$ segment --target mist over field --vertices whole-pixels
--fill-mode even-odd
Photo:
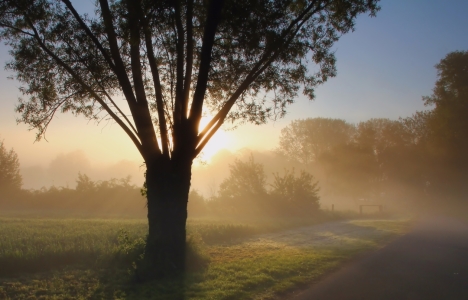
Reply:
[[[142,1],[138,0],[0,0],[0,107],[0,299],[149,299],[153,300],[306,299],[468,299],[468,92],[467,1],[317,0],[207,0]]]
[[[381,205],[365,207],[365,211],[375,212],[384,207],[386,212],[408,212],[433,206],[431,193],[443,188],[429,181],[437,175],[428,169],[427,160],[429,154],[420,140],[421,132],[415,129],[413,122],[423,122],[416,117],[398,120],[374,119],[354,124],[338,119],[314,118],[295,120],[281,130],[278,145],[269,151],[261,151],[245,148],[232,152],[224,148],[206,160],[202,158],[195,161],[192,171],[191,191],[189,199],[189,217],[210,216],[224,217],[248,215],[259,205],[266,215],[277,213],[266,212],[265,208],[278,205],[275,194],[281,195],[289,206],[294,207],[293,197],[302,197],[300,189],[310,190],[318,206],[323,210],[351,211],[359,212],[362,205]],[[57,199],[49,203],[50,209],[55,210],[52,202],[57,201],[62,210],[72,212],[74,205],[64,206],[71,194],[86,191],[86,201],[82,201],[78,210],[82,213],[126,214],[144,216],[145,199],[140,195],[144,182],[144,165],[134,161],[125,160],[109,165],[99,164],[88,157],[83,150],[60,154],[45,166],[33,166],[20,168],[24,187],[37,197],[47,198],[47,193]],[[95,204],[86,209],[87,203],[107,203],[97,210]],[[128,190],[130,197],[125,199],[118,189]],[[106,189],[116,189],[110,194],[102,193]],[[36,200],[36,209],[41,206]],[[305,184],[302,188],[294,184]],[[313,214],[312,205],[309,212]]]

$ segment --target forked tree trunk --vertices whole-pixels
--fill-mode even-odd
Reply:
[[[186,246],[186,228],[188,196],[190,187],[192,160],[169,161],[147,166],[146,182],[147,186],[147,201],[149,229],[144,259],[138,270],[138,277],[142,280],[172,276],[182,274],[185,270]]]

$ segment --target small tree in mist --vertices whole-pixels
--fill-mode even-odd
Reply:
[[[8,193],[17,192],[21,189],[22,185],[22,177],[20,173],[20,165],[18,157],[16,153],[13,149],[7,150],[5,146],[3,141],[0,141],[0,193],[4,194]]]
[[[274,174],[274,179],[271,185],[271,192],[274,202],[275,208],[279,214],[287,214],[309,216],[317,212],[319,208],[319,202],[320,198],[318,194],[319,190],[318,182],[314,178],[312,175],[302,170],[297,177],[294,169],[290,171],[286,170],[282,176],[277,173]]]
[[[86,174],[81,174],[81,172],[79,172],[78,175],[78,177],[76,181],[77,186],[76,187],[76,191],[81,192],[94,192],[96,189],[96,183],[91,180]]]
[[[207,208],[206,201],[205,197],[196,190],[191,190],[189,194],[188,201],[188,205],[187,209],[189,214],[192,216],[203,216],[207,214]]]
[[[266,176],[264,170],[263,165],[255,162],[252,154],[247,161],[236,160],[233,164],[229,166],[230,170],[230,175],[220,184],[217,201],[223,202],[220,205],[224,206],[228,211],[246,214],[260,213],[261,207],[261,202],[265,201],[267,195],[266,186]]]

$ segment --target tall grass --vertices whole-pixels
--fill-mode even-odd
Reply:
[[[145,222],[138,220],[107,220],[51,219],[18,219],[0,218],[0,231],[1,235],[0,242],[0,275],[9,275],[20,272],[42,271],[60,266],[79,263],[89,265],[115,257],[119,252],[119,245],[118,238],[120,229],[124,228],[132,240],[145,235],[146,229]]]
[[[53,219],[31,218],[15,218],[1,217],[0,222],[0,276],[7,276],[23,272],[32,272],[48,270],[67,265],[78,264],[86,266],[104,265],[109,263],[116,264],[120,262],[127,263],[125,246],[145,238],[147,231],[147,222],[143,219]],[[294,219],[274,220],[270,219],[250,220],[233,220],[193,219],[188,221],[187,228],[188,235],[192,238],[191,243],[200,243],[213,244],[227,242],[261,233],[271,232],[288,228],[313,224],[321,220]]]
[[[276,299],[284,293],[314,281],[328,271],[361,251],[378,247],[393,237],[404,233],[408,227],[408,222],[399,220],[366,220],[348,221],[350,228],[366,227],[371,234],[348,237],[348,233],[336,233],[336,238],[341,241],[334,246],[320,247],[298,247],[281,242],[273,244],[256,239],[241,239],[256,233],[273,231],[289,227],[308,225],[318,221],[304,220],[252,220],[248,221],[190,220],[188,224],[190,254],[202,252],[211,258],[210,264],[201,269],[197,266],[183,278],[136,284],[132,281],[129,260],[125,255],[142,246],[141,241],[146,233],[146,222],[142,220],[100,220],[16,219],[0,218],[0,299],[186,299]]]

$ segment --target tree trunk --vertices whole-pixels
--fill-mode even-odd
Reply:
[[[147,165],[146,181],[147,189],[147,201],[149,230],[147,240],[144,258],[138,269],[138,276],[141,280],[155,278],[167,277],[182,274],[185,270],[186,246],[186,226],[188,197],[190,186],[192,160],[175,160],[161,162],[151,165]]]

